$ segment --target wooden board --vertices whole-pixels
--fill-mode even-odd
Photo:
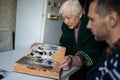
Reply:
[[[54,45],[48,44],[38,43],[40,44],[36,44],[30,49],[32,50],[28,51],[27,55],[22,57],[22,58],[17,61],[16,62],[13,68],[13,70],[17,72],[29,74],[34,75],[46,77],[58,79],[60,78],[61,70],[59,67],[60,63],[60,62],[64,56],[65,54],[66,48],[64,47]]]

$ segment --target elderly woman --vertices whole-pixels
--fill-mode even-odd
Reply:
[[[79,66],[80,68],[80,70],[71,76],[69,80],[76,80],[74,79],[81,80],[86,80],[86,75],[89,69],[98,61],[100,50],[101,50],[99,45],[98,44],[94,39],[94,37],[91,33],[91,31],[87,29],[88,18],[87,15],[83,14],[85,13],[83,9],[78,0],[66,0],[62,5],[59,11],[59,13],[63,20],[62,31],[62,35],[60,39],[61,46],[67,47],[66,48],[66,55],[61,62],[60,68],[64,69],[62,70],[67,70],[72,66]]]

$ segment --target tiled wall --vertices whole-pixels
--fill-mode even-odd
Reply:
[[[17,0],[0,0],[0,29],[2,26],[2,28],[6,27],[4,28],[9,28],[10,30],[15,31],[15,25],[16,21],[15,23],[16,19],[16,4]]]

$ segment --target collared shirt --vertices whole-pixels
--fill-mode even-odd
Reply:
[[[79,24],[78,27],[74,29],[75,36],[76,42],[77,44],[78,36],[79,26],[80,28]]]

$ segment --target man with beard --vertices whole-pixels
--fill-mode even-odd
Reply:
[[[90,29],[95,37],[95,39],[101,41],[105,41],[107,42],[109,46],[106,50],[102,55],[97,65],[90,71],[89,71],[87,79],[90,80],[120,80],[120,0],[93,0],[90,5],[88,14],[89,18],[89,21],[87,27],[88,28]]]

